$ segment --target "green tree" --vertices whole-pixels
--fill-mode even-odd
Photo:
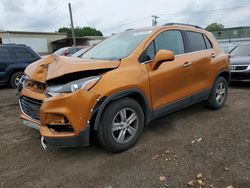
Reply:
[[[69,34],[70,33],[70,29],[66,27],[62,27],[58,29],[58,32],[61,33],[65,33]]]
[[[205,28],[206,30],[211,32],[212,31],[216,31],[220,30],[224,28],[224,25],[222,24],[216,23],[212,23],[210,24]]]
[[[75,31],[75,35],[78,36],[103,36],[102,32],[98,30],[94,29],[96,28],[86,27],[77,27],[73,30]],[[62,27],[58,29],[58,32],[61,33],[67,33],[69,37],[70,36],[72,35],[71,33],[71,29],[66,27]]]

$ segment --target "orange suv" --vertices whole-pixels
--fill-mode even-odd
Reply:
[[[38,61],[28,66],[19,84],[20,98],[21,118],[26,126],[39,129],[42,137],[41,141],[43,146],[69,147],[89,145],[90,138],[97,138],[102,146],[107,150],[113,152],[120,152],[128,149],[135,144],[143,131],[144,126],[153,120],[174,111],[198,102],[205,101],[211,109],[220,109],[226,101],[230,78],[229,57],[220,47],[211,33],[192,25],[171,23],[163,26],[129,30],[112,36],[90,49],[80,58],[61,57],[53,55]]]

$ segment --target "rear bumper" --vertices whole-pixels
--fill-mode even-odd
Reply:
[[[0,80],[0,85],[6,85],[8,82],[8,80]]]
[[[250,82],[250,72],[231,72],[231,81],[241,81]]]

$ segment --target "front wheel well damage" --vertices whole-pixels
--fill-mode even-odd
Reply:
[[[230,72],[226,71],[222,71],[224,72],[220,72],[217,77],[216,79],[217,81],[217,78],[222,77],[224,77],[229,85],[230,81]]]
[[[144,122],[147,122],[148,108],[149,108],[145,98],[143,97],[145,96],[143,96],[138,93],[132,93],[125,96],[126,97],[131,98],[138,102],[142,109],[144,114],[144,117],[146,121]]]
[[[99,100],[94,109],[93,112],[92,116],[90,120],[90,126],[91,134],[97,130],[98,130],[99,126],[100,120],[104,111],[110,103],[116,100],[126,97],[133,99],[139,103],[143,111],[145,119],[145,124],[149,124],[148,123],[151,119],[152,115],[152,111],[151,111],[148,103],[146,97],[142,93],[134,91],[133,92],[129,91],[125,91],[117,94],[115,94],[109,97],[103,97],[103,98]]]

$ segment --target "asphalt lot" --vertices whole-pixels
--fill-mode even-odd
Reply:
[[[22,126],[19,117],[19,110],[15,90],[4,87],[0,87],[0,183],[0,187],[96,187],[101,188],[130,187],[168,187],[175,188],[188,187],[187,182],[192,187],[198,187],[202,184],[207,187],[225,188],[231,184],[235,188],[250,188],[250,84],[234,84],[230,89],[227,103],[224,108],[218,111],[212,111],[205,108],[201,103],[166,116],[151,123],[145,130],[137,145],[128,151],[118,154],[109,154],[95,144],[86,148],[57,149],[43,150],[40,144],[40,137],[37,131]]]

